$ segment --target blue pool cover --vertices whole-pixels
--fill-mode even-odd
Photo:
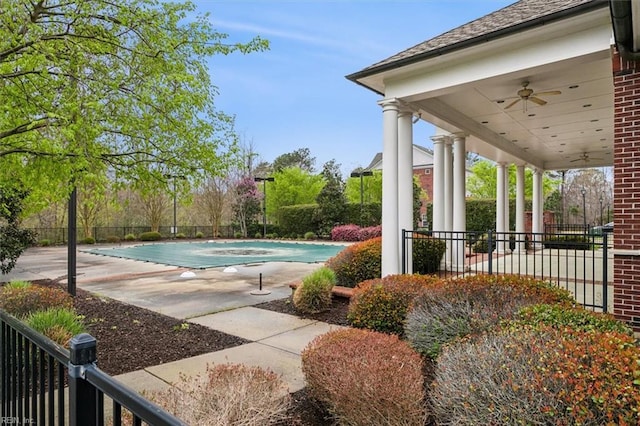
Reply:
[[[86,249],[82,251],[95,254],[131,259],[169,265],[200,269],[243,264],[271,262],[298,262],[309,263],[324,262],[345,248],[345,245],[309,243],[281,242],[250,241],[219,242],[202,242],[192,243],[186,242],[147,244],[125,247]]]

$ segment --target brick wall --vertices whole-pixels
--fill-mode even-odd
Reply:
[[[640,331],[640,63],[623,60],[613,46],[612,51],[612,65],[614,88],[614,214],[615,221],[614,236],[614,248],[622,252],[614,254],[614,313],[618,318],[631,324],[636,331]]]

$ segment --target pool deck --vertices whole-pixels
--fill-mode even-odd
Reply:
[[[337,327],[329,324],[251,307],[266,301],[285,298],[292,294],[289,284],[295,283],[323,264],[316,263],[277,262],[235,266],[236,272],[226,272],[224,267],[203,270],[182,268],[126,259],[95,255],[80,251],[77,254],[77,287],[92,292],[180,319],[187,319],[214,329],[251,340],[248,344],[156,366],[118,376],[121,381],[137,391],[151,391],[165,388],[176,381],[181,373],[189,375],[204,374],[207,364],[220,363],[240,363],[267,368],[282,376],[292,393],[304,387],[300,356],[301,351],[315,337]],[[0,281],[50,279],[66,283],[67,265],[67,247],[41,247],[27,249],[12,272],[0,277]],[[270,294],[255,295],[262,273],[262,287]],[[195,277],[182,279],[181,274],[188,271],[194,272]]]

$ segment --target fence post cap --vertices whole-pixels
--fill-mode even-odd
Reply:
[[[81,365],[95,362],[97,358],[97,343],[96,338],[86,333],[82,333],[72,337],[70,341],[70,363],[76,365]]]

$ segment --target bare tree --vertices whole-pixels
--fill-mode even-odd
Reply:
[[[228,192],[229,188],[229,182],[227,178],[219,177],[209,177],[197,191],[195,195],[196,203],[196,207],[203,212],[212,228],[212,235],[215,237],[219,236],[219,228],[228,206],[227,203],[229,196]]]

